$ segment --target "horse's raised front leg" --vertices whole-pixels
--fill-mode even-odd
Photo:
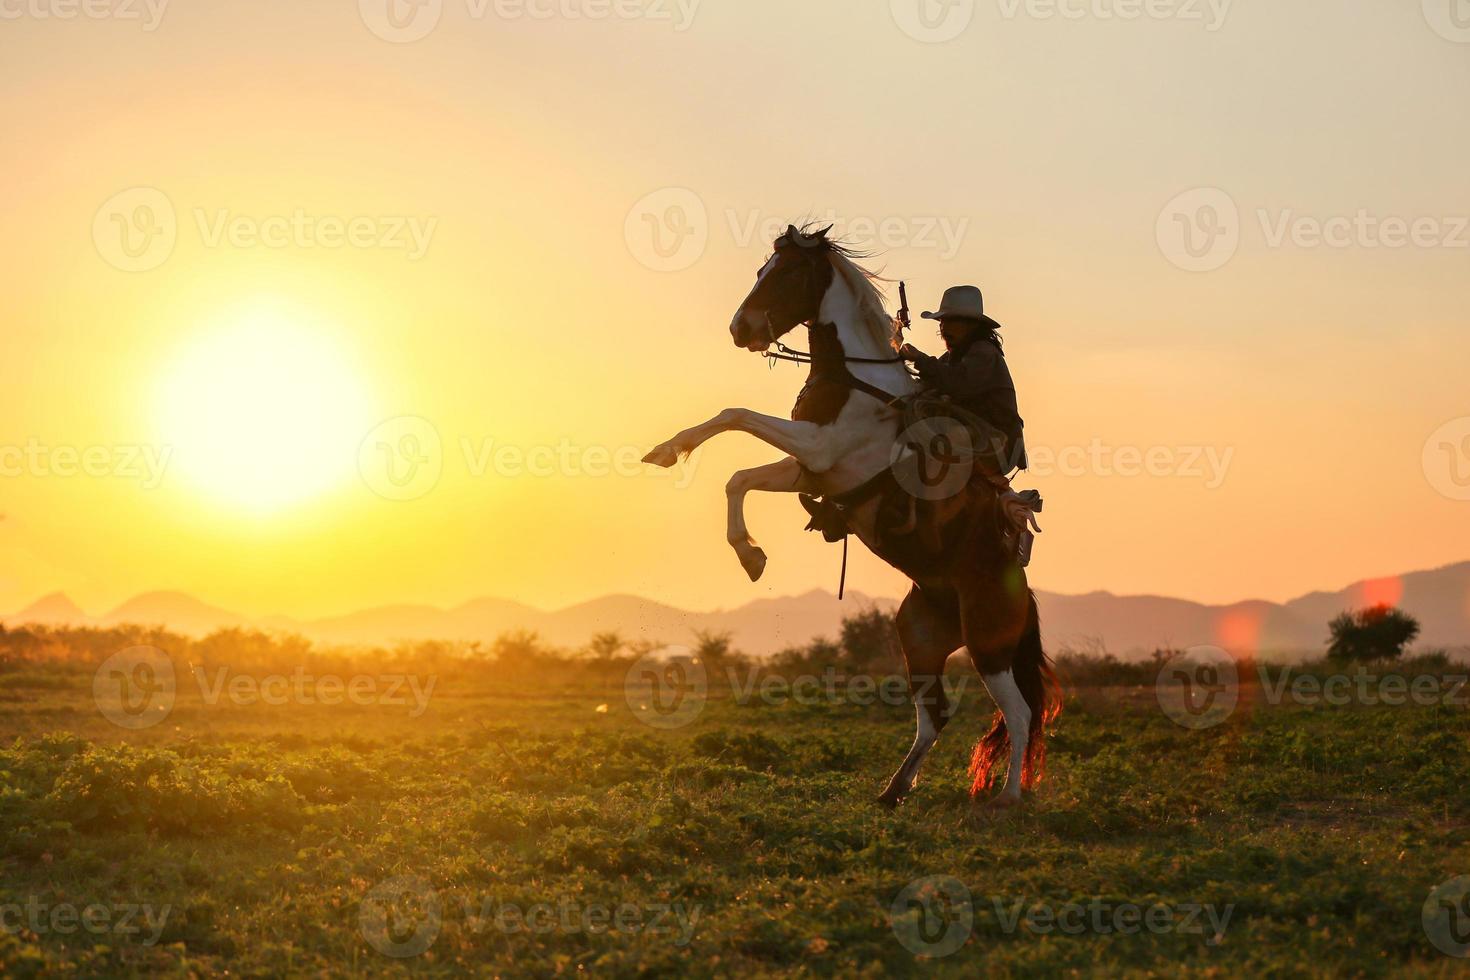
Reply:
[[[745,520],[743,508],[746,493],[753,491],[782,492],[812,492],[814,488],[807,473],[796,459],[789,457],[771,464],[739,471],[733,474],[726,485],[728,504],[727,539],[736,552],[742,565],[752,581],[758,580],[763,573],[767,558],[765,552],[751,539]]]
[[[809,471],[820,473],[830,469],[834,463],[836,454],[831,444],[829,430],[810,422],[801,422],[769,416],[746,409],[732,408],[723,411],[705,423],[688,428],[656,447],[643,457],[642,461],[663,467],[670,467],[682,456],[687,456],[713,436],[726,431],[741,431],[753,435],[796,459]]]

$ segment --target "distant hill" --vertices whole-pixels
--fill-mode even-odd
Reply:
[[[1334,592],[1314,592],[1282,604],[1252,600],[1228,605],[1208,605],[1176,599],[1148,596],[1117,596],[1103,591],[1075,597],[1039,592],[1045,637],[1050,645],[1086,643],[1090,638],[1102,638],[1113,652],[1147,651],[1160,646],[1182,647],[1210,642],[1233,650],[1319,651],[1325,648],[1328,621],[1342,611],[1384,601],[1396,604],[1418,618],[1423,629],[1417,647],[1470,648],[1470,561],[1395,577],[1361,581]]]
[[[98,625],[110,626],[125,623],[156,624],[165,625],[183,634],[203,634],[216,629],[249,625],[246,617],[212,606],[184,593],[160,591],[140,594],[97,619]]]
[[[60,593],[53,593],[44,597],[12,616],[4,618],[7,623],[24,623],[42,625],[73,625],[86,620],[86,614],[66,596]]]
[[[52,594],[2,620],[10,627],[26,624],[107,626],[127,622],[166,626],[191,636],[220,628],[248,626],[299,633],[320,642],[336,644],[381,644],[404,640],[439,639],[489,641],[508,630],[531,629],[556,646],[582,646],[595,632],[616,631],[628,639],[687,644],[695,630],[729,631],[743,651],[763,656],[821,635],[836,636],[842,616],[870,604],[892,610],[898,603],[852,592],[844,603],[825,591],[815,590],[801,595],[759,599],[728,610],[692,612],[638,596],[609,595],[551,612],[497,598],[482,598],[448,609],[425,605],[390,605],[310,621],[278,616],[252,620],[178,592],[145,593],[98,617],[89,617],[63,594]],[[1318,651],[1325,646],[1326,622],[1340,611],[1379,601],[1395,602],[1419,619],[1424,629],[1418,647],[1470,648],[1470,561],[1434,570],[1359,582],[1334,592],[1315,592],[1282,604],[1258,601],[1211,605],[1158,596],[1117,596],[1105,591],[1073,596],[1039,592],[1045,638],[1050,649],[1102,645],[1119,655],[1210,642],[1233,650]]]

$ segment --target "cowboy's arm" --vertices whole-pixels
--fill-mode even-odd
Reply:
[[[990,379],[992,372],[984,351],[973,350],[957,363],[947,363],[932,356],[920,354],[913,361],[923,383],[927,386],[952,397],[970,397],[990,387]]]

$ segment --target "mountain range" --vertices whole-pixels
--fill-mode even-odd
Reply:
[[[254,619],[209,604],[179,591],[140,594],[107,613],[90,616],[63,594],[52,594],[1,620],[9,628],[26,624],[111,626],[123,623],[162,625],[187,635],[202,635],[219,628],[246,627],[297,633],[324,644],[363,645],[429,639],[489,641],[510,630],[529,629],[556,646],[582,646],[596,632],[617,631],[628,641],[688,643],[696,629],[732,633],[737,648],[759,656],[838,632],[842,617],[870,605],[892,610],[898,602],[851,593],[844,603],[826,591],[816,590],[801,595],[758,599],[728,610],[694,612],[631,595],[610,595],[551,611],[508,600],[484,597],[448,609],[425,605],[387,605],[318,620],[276,616]],[[1423,629],[1418,648],[1470,648],[1470,561],[1437,569],[1359,582],[1335,591],[1314,592],[1284,603],[1253,600],[1218,606],[1159,596],[1119,596],[1108,592],[1068,595],[1037,591],[1047,648],[1106,649],[1121,655],[1210,643],[1239,651],[1319,651],[1324,647],[1328,620],[1342,611],[1381,601],[1393,602],[1419,619]]]

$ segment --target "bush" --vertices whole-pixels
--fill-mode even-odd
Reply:
[[[1419,624],[1411,615],[1385,604],[1381,604],[1353,612],[1344,612],[1329,623],[1330,636],[1329,657],[1340,660],[1361,661],[1398,658],[1421,631]]]
[[[850,665],[857,670],[866,672],[902,670],[903,662],[894,615],[873,606],[856,614],[843,619],[840,643]]]
[[[182,758],[176,753],[165,749],[92,746],[66,763],[45,800],[56,818],[81,829],[153,830],[167,835],[206,834],[243,826],[294,829],[301,824],[302,800],[283,777],[274,773],[257,779],[230,775],[221,765]]]

